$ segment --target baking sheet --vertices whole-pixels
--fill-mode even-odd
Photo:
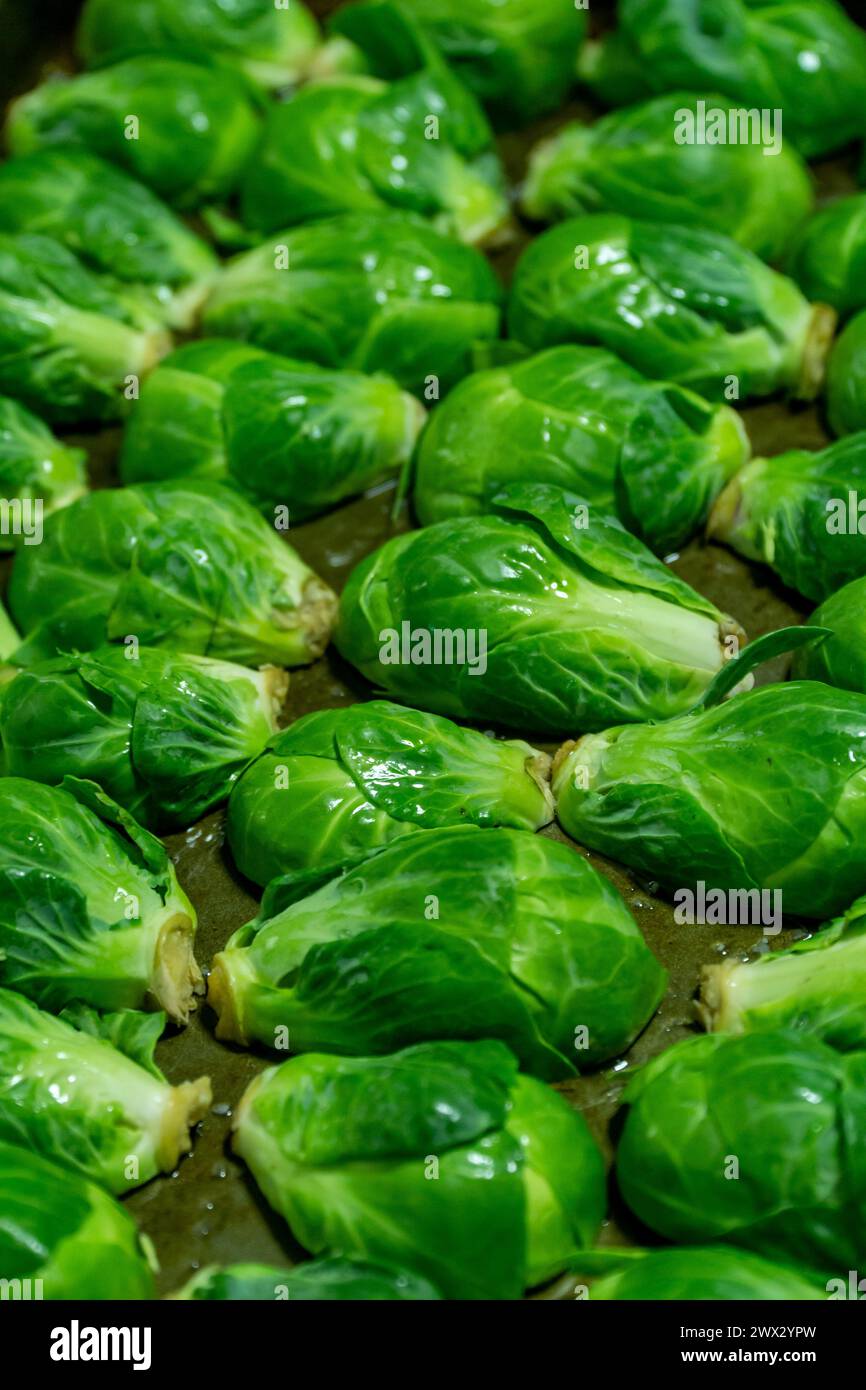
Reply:
[[[173,1083],[208,1073],[213,1081],[214,1109],[200,1127],[192,1156],[183,1160],[175,1174],[153,1181],[125,1200],[154,1245],[160,1262],[159,1293],[171,1292],[203,1265],[253,1259],[285,1265],[304,1256],[281,1221],[268,1209],[243,1165],[232,1157],[228,1144],[232,1111],[248,1083],[274,1056],[215,1042],[213,1013],[203,1007],[186,1030],[168,1035],[158,1047],[158,1061]],[[625,1058],[559,1088],[584,1113],[607,1157],[611,1151],[611,1124],[631,1070],[694,1030],[692,1002],[702,966],[727,952],[747,953],[761,941],[758,928],[676,925],[672,908],[630,874],[574,845],[619,887],[657,957],[670,973],[670,986],[658,1013]],[[167,842],[181,882],[199,911],[196,955],[204,970],[232,932],[256,913],[257,900],[223,849],[223,816],[220,811]],[[671,562],[678,573],[721,608],[739,618],[751,638],[802,619],[806,611],[798,597],[784,590],[767,571],[750,566],[721,547],[694,542]],[[323,517],[292,530],[289,540],[320,575],[339,591],[353,566],[408,521],[391,524],[392,483]],[[5,57],[0,75],[7,96],[30,87],[53,67],[69,67],[69,37],[77,5],[41,5],[36,38],[27,38],[27,4],[0,5]],[[772,401],[742,411],[755,454],[773,454],[792,447],[820,448],[829,441],[818,410]],[[282,720],[285,724],[314,709],[346,705],[371,694],[364,680],[332,652],[310,668],[293,672]],[[519,134],[502,136],[500,145],[512,183],[520,182],[528,151],[538,138],[574,116],[591,117],[592,107],[579,103]],[[93,484],[112,485],[119,432],[109,429],[96,436],[66,436],[90,449]],[[622,1207],[612,1187],[609,1214],[599,1241],[603,1245],[656,1242]],[[815,166],[821,198],[853,190],[855,161],[851,155]],[[493,259],[505,279],[530,232],[525,228],[513,245]],[[784,657],[759,672],[761,682],[785,677]],[[568,1296],[568,1281],[562,1281],[544,1296]],[[321,16],[337,7],[331,2],[311,5]],[[796,922],[772,943],[786,945]],[[566,841],[556,827],[542,832]]]

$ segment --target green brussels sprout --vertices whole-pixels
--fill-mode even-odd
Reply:
[[[11,613],[26,639],[14,659],[25,666],[75,649],[87,651],[119,638],[244,664],[298,665],[315,659],[326,647],[337,599],[332,592],[243,498],[218,484],[182,480],[95,492],[46,519],[42,544],[18,551],[7,595]]]
[[[468,372],[474,343],[498,337],[502,288],[488,262],[474,249],[451,241],[420,220],[398,213],[346,214],[279,234],[279,238],[233,259],[217,280],[205,310],[204,325],[208,333],[246,339],[268,349],[333,367],[343,366],[366,372],[385,371],[405,388],[421,394],[434,376],[444,391]]]
[[[272,516],[276,505],[287,505],[293,522],[317,515],[399,471],[409,458],[425,417],[423,406],[388,378],[293,361],[232,340],[204,340],[186,345],[172,353],[149,378],[125,431],[120,460],[121,477],[128,483],[160,478],[194,476],[229,483]]]
[[[834,345],[828,361],[826,392],[827,413],[830,426],[836,435],[840,436],[866,429],[866,309],[854,316],[846,326]]]
[[[60,1300],[141,1300],[155,1298],[152,1268],[153,1257],[124,1208],[97,1185],[15,1145],[0,1142],[0,1208],[4,1213],[0,1237],[0,1265],[15,1297]]]
[[[866,99],[866,36],[834,0],[722,0],[619,0],[619,30],[584,50],[580,69],[583,79],[598,95],[617,104],[638,99],[645,94],[681,89],[722,91],[735,103],[780,113],[786,134],[808,159],[825,154],[861,137]]]
[[[130,377],[143,377],[171,345],[169,334],[155,316],[153,306],[133,288],[115,287],[90,271],[57,240],[36,234],[12,235],[0,232],[0,391],[23,401],[53,422],[119,419],[127,408],[124,394]]]
[[[37,527],[41,524],[41,516],[68,505],[87,491],[86,456],[84,450],[71,447],[61,442],[43,422],[15,400],[0,395],[0,492],[7,505],[9,516],[0,529],[0,550],[16,549],[25,535],[35,544]],[[27,509],[35,502],[42,510],[37,518]]]
[[[284,1269],[251,1263],[225,1267],[209,1266],[198,1272],[172,1298],[185,1301],[397,1301],[423,1301],[438,1300],[440,1296],[430,1283],[419,1275],[345,1256],[332,1256]]]
[[[326,867],[335,871],[416,830],[471,823],[484,827],[502,825],[535,831],[553,820],[553,803],[549,788],[549,757],[521,740],[500,741],[442,718],[379,700],[340,709],[313,711],[268,740],[266,750],[246,769],[232,791],[227,818],[227,838],[235,860],[244,875],[263,886],[278,874]]]
[[[830,596],[807,621],[807,625],[830,630],[830,636],[803,649],[795,656],[792,673],[796,679],[817,680],[844,690],[851,690],[866,694],[866,577],[852,581]]]
[[[386,1052],[411,1043],[448,1038],[501,1037],[530,1072],[548,1080],[560,1079],[626,1051],[658,1007],[667,977],[648,948],[617,891],[569,847],[522,831],[465,826],[435,830],[395,843],[341,874],[338,867],[274,879],[266,893],[259,917],[234,934],[212,965],[209,1000],[218,1016],[217,1037],[247,1044],[254,1039],[275,1048],[286,1038],[292,1051],[326,1050],[349,1055]]]
[[[844,910],[866,887],[866,867],[860,847],[866,828],[866,698],[809,681],[767,686],[737,695],[730,702],[663,724],[616,728],[564,745],[554,762],[554,792],[560,824],[577,841],[624,863],[667,888],[681,888],[702,880],[712,887],[728,891],[781,890],[786,912],[820,919]]]
[[[174,1022],[186,1023],[204,984],[192,950],[196,916],[163,846],[94,784],[67,777],[58,789],[20,778],[3,777],[0,788],[0,984],[20,992],[53,1012],[74,1001],[109,1010],[162,1008]]]
[[[750,455],[748,438],[739,415],[728,406],[711,406],[695,393],[667,382],[651,382],[604,349],[563,345],[524,360],[469,375],[434,411],[418,445],[413,496],[415,511],[424,526],[450,517],[482,514],[502,487],[518,481],[544,482],[572,488],[609,512],[661,554],[677,547],[705,523],[713,500]]]
[[[484,244],[500,232],[510,216],[502,171],[492,145],[492,133],[480,111],[463,120],[460,106],[475,101],[446,68],[426,66],[389,84],[370,77],[345,77],[307,86],[289,102],[272,106],[256,158],[248,165],[241,187],[241,216],[245,225],[262,234],[341,213],[362,213],[395,207],[430,219],[439,230],[469,244]]]
[[[683,114],[694,117],[707,107],[728,110],[726,98],[678,93],[664,95],[606,116],[591,126],[572,122],[538,145],[532,154],[522,197],[523,210],[532,218],[547,221],[604,210],[666,222],[710,228],[722,232],[766,260],[778,259],[813,206],[813,191],[808,169],[793,149],[780,147],[774,154],[759,143],[717,144],[680,142]]]
[[[191,1145],[191,1128],[205,1116],[212,1100],[209,1077],[172,1087],[153,1061],[153,1050],[166,1020],[164,1014],[144,1015],[130,1011],[101,1018],[92,1011],[57,1018],[42,1011],[18,993],[0,988],[0,1142],[14,1143],[77,1171],[119,1195],[147,1181],[160,1172],[171,1172]]]
[[[579,342],[606,347],[648,376],[682,383],[712,399],[734,399],[768,395],[782,389],[802,399],[812,399],[820,388],[836,316],[830,306],[809,304],[792,281],[765,266],[755,255],[722,234],[702,228],[638,221],[614,214],[595,213],[567,220],[549,229],[527,247],[516,267],[509,307],[509,335],[532,350],[562,342]]]
[[[381,1058],[343,1058],[313,1054],[265,1071],[248,1087],[235,1118],[234,1148],[247,1163],[269,1203],[286,1219],[298,1241],[315,1255],[326,1249],[400,1266],[431,1281],[445,1298],[513,1298],[563,1271],[579,1248],[592,1242],[605,1210],[603,1162],[582,1116],[542,1082],[518,1074],[515,1060],[500,1042],[486,1041],[470,1043],[428,1043]]]
[[[809,220],[797,238],[788,261],[788,272],[810,300],[830,304],[843,318],[866,306],[866,192],[839,199],[816,212]]]
[[[172,327],[189,328],[206,292],[207,283],[218,265],[210,248],[146,187],[84,149],[49,147],[0,165],[0,227],[1,231],[46,234],[61,242],[95,272],[103,272],[121,282],[139,286],[150,295],[154,312]]]
[[[586,30],[586,16],[571,0],[479,0],[398,0],[399,11],[438,50],[501,125],[519,125],[556,108],[564,101],[573,82],[578,51]],[[375,68],[395,60],[393,6],[378,0],[341,7],[331,25],[361,47]]]
[[[592,1282],[589,1293],[590,1301],[693,1301],[697,1300],[802,1301],[824,1300],[828,1297],[824,1279],[805,1270],[768,1260],[752,1252],[717,1246],[691,1246],[635,1252],[623,1251],[622,1267]]]
[[[243,80],[224,67],[201,65],[176,58],[143,55],[98,71],[43,83],[11,104],[6,127],[7,146],[13,157],[56,145],[83,148],[120,166],[168,201],[181,208],[195,208],[231,194],[260,137],[260,120]]]
[[[721,963],[703,967],[699,1015],[707,1030],[738,1034],[783,1028],[812,1035],[843,1052],[866,1047],[866,896],[857,900],[849,910],[814,935],[782,951],[768,953],[755,960],[743,961],[730,957]]]
[[[262,751],[275,728],[287,684],[285,674],[273,666],[256,671],[229,663],[152,648],[103,647],[92,653],[43,662],[18,673],[0,692],[0,742],[4,773],[56,785],[68,775],[94,780],[141,824],[152,830],[188,827],[225,798],[245,767]]]
[[[617,1157],[617,1183],[628,1206],[650,1228],[675,1241],[703,1243],[722,1239],[752,1249],[769,1259],[793,1260],[810,1268],[839,1271],[857,1267],[866,1240],[866,1184],[862,1146],[856,1142],[866,1105],[866,1053],[839,1054],[820,1041],[785,1029],[739,1036],[708,1034],[681,1042],[654,1059],[633,1080],[623,1096],[627,1112]]]
[[[262,885],[278,874],[290,871],[347,866],[414,830],[468,824],[536,830],[553,820],[548,756],[521,740],[497,740],[443,718],[378,700],[341,709],[314,711],[270,739],[266,750],[247,769],[234,790],[226,829],[235,859],[246,875]],[[291,798],[281,797],[283,788],[291,790]]]
[[[219,59],[238,68],[251,80],[267,90],[293,84],[306,74],[320,49],[320,36],[316,21],[301,0],[276,5],[275,0],[137,0],[133,6],[119,7],[115,0],[86,0],[79,22],[76,45],[79,56],[88,68],[116,62],[132,55],[153,52]]]
[[[354,569],[344,590],[335,640],[341,653],[375,684],[401,700],[455,718],[477,719],[555,736],[570,726],[597,730],[613,722],[668,718],[692,708],[725,662],[729,638],[744,636],[738,625],[691,589],[614,520],[572,493],[544,484],[512,484],[496,496],[486,516],[459,517],[391,539]]]
[[[768,458],[753,459],[745,465],[717,499],[708,524],[708,536],[725,543],[747,559],[769,565],[784,583],[810,599],[819,602],[851,580],[866,575],[866,502],[858,503],[858,492],[866,487],[866,431],[846,437],[820,451],[793,450]]]

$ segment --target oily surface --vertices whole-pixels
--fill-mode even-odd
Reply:
[[[203,1265],[255,1259],[285,1265],[302,1256],[283,1222],[268,1209],[243,1165],[232,1157],[230,1147],[231,1114],[249,1081],[274,1058],[215,1041],[213,1013],[202,1007],[186,1030],[166,1037],[157,1050],[158,1061],[175,1083],[207,1073],[212,1077],[215,1107],[199,1128],[192,1156],[183,1160],[176,1174],[150,1182],[126,1202],[155,1247],[160,1261],[159,1292],[171,1292]],[[728,952],[747,953],[759,943],[758,928],[677,925],[672,908],[624,870],[575,846],[617,885],[637,919],[652,950],[670,974],[670,985],[659,1011],[627,1056],[560,1088],[582,1110],[608,1158],[611,1151],[610,1128],[622,1090],[632,1070],[693,1030],[693,1000],[702,966]],[[196,955],[205,972],[232,932],[256,913],[257,901],[223,849],[223,814],[218,811],[188,831],[166,840],[182,882],[200,916]],[[671,562],[679,574],[722,609],[738,618],[751,638],[799,620],[807,613],[798,597],[785,591],[768,572],[752,567],[720,547],[696,541]],[[390,518],[394,486],[390,485],[292,531],[290,541],[313,568],[339,591],[353,566],[395,531]],[[371,693],[364,680],[331,651],[311,668],[293,672],[282,722],[286,723],[314,709],[346,705]],[[755,454],[774,454],[793,447],[818,448],[830,441],[816,408],[794,409],[775,401],[743,410]],[[26,89],[53,67],[67,66],[69,7],[49,4],[40,12],[40,48],[30,45],[31,64],[10,64],[0,76],[7,94]],[[520,183],[528,150],[538,139],[568,119],[593,116],[592,107],[577,102],[566,111],[499,141],[512,183]],[[96,436],[67,436],[89,449],[93,484],[112,486],[119,431],[107,430]],[[600,1239],[606,1245],[653,1240],[623,1208],[612,1189],[609,1216]],[[853,155],[816,166],[821,197],[854,189]],[[513,244],[493,259],[505,280],[532,229],[523,228]],[[759,680],[780,679],[785,675],[784,658],[761,670]],[[310,4],[319,15],[335,9],[334,3]],[[556,827],[543,832],[570,843]],[[46,21],[54,16],[57,26],[52,37]],[[567,1294],[567,1280],[550,1293]],[[786,931],[773,944],[784,944],[792,938]],[[409,525],[405,515],[395,529]]]

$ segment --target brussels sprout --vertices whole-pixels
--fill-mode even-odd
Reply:
[[[418,26],[481,101],[490,109],[500,124],[519,125],[558,107],[567,95],[573,79],[578,50],[586,31],[585,13],[570,0],[498,0],[399,0],[399,11]],[[331,25],[361,46],[376,68],[394,60],[393,5],[374,1],[343,6]]]
[[[581,75],[597,94],[616,103],[637,100],[646,93],[685,89],[694,91],[717,90],[749,108],[766,108],[784,124],[784,132],[809,159],[836,149],[863,135],[863,109],[866,102],[866,37],[835,0],[725,0],[721,6],[717,0],[619,0],[619,29],[609,39],[587,46],[581,59]]]
[[[0,783],[0,984],[19,991],[53,1012],[76,1000],[100,1009],[162,1008],[174,1022],[186,1023],[204,984],[192,950],[196,919],[194,909],[177,882],[174,869],[162,845],[93,784],[68,777],[61,788],[50,788],[25,779],[4,777]]]
[[[133,290],[116,288],[86,269],[71,252],[54,239],[36,234],[0,235],[0,391],[18,398],[54,422],[118,419],[124,412],[128,379],[143,376],[170,347],[171,338],[153,315],[153,306]]]
[[[661,1300],[691,1301],[698,1300],[726,1301],[730,1300],[781,1301],[820,1300],[828,1298],[824,1280],[808,1271],[773,1262],[753,1253],[717,1245],[653,1250],[637,1252],[623,1251],[622,1268],[592,1282],[589,1296],[592,1301]]]
[[[263,347],[333,367],[344,366],[367,372],[386,371],[402,386],[420,394],[434,377],[443,391],[467,373],[475,341],[496,338],[499,329],[501,288],[488,262],[476,250],[451,241],[421,221],[398,213],[349,214],[292,230],[229,263],[210,295],[204,318],[206,332],[248,339]]]
[[[724,233],[765,259],[777,260],[812,207],[813,193],[808,169],[793,149],[781,148],[769,158],[767,148],[757,143],[732,144],[680,143],[683,113],[694,116],[707,107],[727,110],[726,99],[678,92],[611,114],[592,125],[571,123],[538,145],[532,155],[521,201],[528,216],[548,222],[581,213],[605,210],[667,222],[705,227]]]
[[[142,647],[104,647],[89,655],[57,658],[20,672],[2,691],[0,706],[0,743],[5,773],[57,785],[67,774],[93,780],[142,824],[153,830],[188,827],[225,798],[247,764],[261,752],[274,730],[287,685],[285,674],[272,666],[259,672],[225,662]]]
[[[667,976],[650,953],[618,893],[569,847],[520,831],[466,827],[438,829],[392,845],[341,875],[337,867],[275,879],[267,890],[259,917],[233,935],[211,970],[209,1000],[219,1017],[216,1036],[249,1044],[252,1039],[301,1052],[322,1049],[342,1054],[379,1053],[426,1039],[500,1037],[528,1070],[546,1079],[560,1079],[623,1052],[648,1022],[664,991]]]
[[[821,209],[808,221],[797,239],[788,263],[789,272],[809,299],[829,304],[844,316],[866,306],[866,192],[840,199]]]
[[[845,1051],[866,1047],[866,897],[858,899],[848,911],[814,935],[787,948],[746,962],[733,958],[703,968],[699,1015],[706,1029],[737,1034],[783,1028],[816,1036],[837,1049]]]
[[[408,459],[425,416],[424,408],[390,379],[292,361],[231,340],[205,340],[182,347],[169,356],[148,381],[123,437],[120,467],[125,482],[191,475],[228,482],[273,516],[275,506],[287,504],[292,522],[303,520],[333,506],[398,471]]]
[[[69,1021],[41,1011],[17,993],[0,988],[0,1140],[15,1143],[80,1172],[118,1195],[146,1182],[160,1172],[172,1172],[182,1154],[190,1149],[190,1129],[205,1116],[212,1099],[209,1077],[172,1087],[154,1064],[153,1050],[164,1023],[165,1015],[145,1016],[130,1011],[100,1018],[91,1012],[79,1030],[74,1012]]]
[[[201,65],[175,58],[145,55],[90,73],[43,83],[11,104],[6,129],[8,150],[14,157],[55,145],[81,147],[122,167],[165,199],[181,208],[195,208],[231,194],[260,137],[260,122],[243,80],[223,67]]]
[[[428,1043],[381,1058],[342,1058],[313,1054],[268,1070],[252,1081],[235,1117],[235,1148],[249,1165],[267,1200],[289,1223],[299,1243],[316,1255],[325,1249],[399,1265],[430,1280],[445,1298],[513,1298],[561,1272],[579,1248],[592,1242],[605,1206],[603,1163],[582,1116],[540,1081],[518,1074],[515,1059],[500,1042]]]
[[[151,1300],[155,1295],[150,1255],[130,1216],[111,1196],[93,1183],[13,1144],[0,1143],[0,1209],[4,1213],[0,1237],[0,1266],[13,1291],[11,1297],[63,1300]]]
[[[524,252],[515,271],[509,310],[510,335],[531,349],[572,341],[606,346],[648,376],[684,383],[714,400],[768,395],[781,389],[806,400],[819,393],[836,315],[827,305],[809,305],[793,282],[764,265],[757,257],[722,234],[698,227],[680,227],[600,213],[570,219],[544,232]]]
[[[461,108],[475,99],[444,66],[426,66],[389,84],[369,77],[349,77],[308,86],[290,102],[272,106],[256,158],[248,165],[241,188],[241,215],[245,225],[261,233],[342,213],[360,213],[394,207],[429,218],[438,229],[471,244],[485,243],[504,227],[509,215],[502,171],[492,145],[492,133],[479,109],[464,120]]]
[[[503,825],[534,831],[553,820],[553,803],[548,784],[549,758],[523,741],[500,741],[458,726],[445,719],[381,701],[310,713],[270,739],[264,752],[246,770],[231,793],[226,832],[235,861],[247,877],[262,885],[279,874],[325,866],[337,870],[415,830],[470,823],[485,827]]]
[[[708,535],[728,545],[749,560],[765,563],[787,584],[811,600],[820,601],[851,580],[866,575],[866,502],[858,502],[858,492],[866,487],[866,431],[841,440],[821,451],[793,450],[765,459],[755,459],[746,464],[717,499],[708,526]]]
[[[87,67],[113,63],[135,54],[158,52],[207,58],[216,57],[240,69],[247,77],[265,89],[283,87],[301,79],[314,61],[321,43],[317,23],[301,0],[276,5],[275,0],[183,0],[137,0],[133,6],[119,7],[115,0],[86,0],[77,31],[77,51]]]
[[[69,504],[87,491],[86,452],[62,443],[43,422],[15,400],[0,396],[0,492],[7,508],[0,525],[0,550],[15,549],[24,535],[36,541],[42,516]],[[38,514],[30,510],[34,503],[42,510]]]
[[[793,1260],[815,1269],[847,1270],[857,1266],[866,1240],[866,1179],[862,1146],[856,1142],[866,1105],[866,1053],[839,1054],[818,1040],[781,1030],[735,1037],[715,1033],[690,1039],[665,1051],[638,1074],[624,1094],[628,1109],[617,1158],[617,1180],[623,1196],[636,1215],[655,1231],[677,1241],[702,1242],[724,1239],[751,1248],[770,1259]]]
[[[835,343],[828,361],[826,396],[828,420],[835,435],[844,435],[866,429],[866,310],[851,319]]]
[[[866,867],[860,847],[866,828],[866,698],[809,681],[767,686],[739,695],[729,703],[659,725],[613,729],[565,745],[555,759],[554,784],[558,817],[564,829],[579,842],[619,860],[668,888],[682,888],[701,880],[722,891],[781,890],[786,913],[822,918],[841,911],[866,888]]]
[[[189,328],[218,263],[210,248],[144,185],[81,148],[46,148],[0,165],[0,227],[2,231],[46,234],[61,242],[93,270],[141,287],[151,295],[154,312],[172,327]]]
[[[810,645],[796,655],[792,671],[795,678],[821,681],[829,685],[866,694],[866,577],[853,581],[828,598],[807,621],[807,625],[830,630],[831,635],[821,642]]]
[[[249,665],[265,662],[291,666],[314,660],[326,647],[336,601],[332,592],[241,496],[216,484],[184,480],[95,492],[48,518],[42,544],[18,551],[8,593],[11,613],[26,639],[15,659],[23,666],[73,649],[92,650],[108,640],[134,637],[140,642]]]
[[[460,517],[390,540],[355,568],[344,591],[335,641],[342,654],[376,684],[402,700],[451,717],[477,719],[554,735],[567,728],[598,729],[615,720],[665,719],[692,708],[726,660],[726,639],[743,635],[739,626],[692,590],[615,521],[574,494],[543,484],[505,487],[483,517]]]
[[[619,517],[623,524],[661,554],[678,546],[704,524],[714,499],[750,454],[750,445],[739,415],[728,406],[713,407],[691,391],[667,382],[651,382],[603,349],[567,345],[550,349],[526,360],[476,373],[465,379],[433,413],[418,445],[413,506],[424,526],[452,516],[482,514],[503,486],[517,481],[546,482],[572,488]]]
[[[418,1275],[345,1256],[332,1256],[283,1269],[257,1264],[239,1264],[222,1268],[210,1265],[195,1275],[172,1298],[185,1301],[283,1301],[421,1301],[438,1300],[440,1296],[429,1282]]]

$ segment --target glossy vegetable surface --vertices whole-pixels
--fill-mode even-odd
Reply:
[[[727,406],[711,406],[692,391],[669,382],[651,382],[604,349],[566,345],[549,349],[527,359],[470,375],[435,409],[419,443],[414,478],[414,508],[422,524],[429,525],[451,516],[482,514],[502,487],[515,482],[551,483],[568,488],[618,516],[623,525],[661,554],[686,541],[705,522],[713,499],[749,455],[749,444],[739,416]]]
[[[694,888],[698,880],[722,890],[779,889],[786,913],[822,918],[845,909],[866,887],[866,867],[859,849],[866,813],[866,700],[860,695],[834,690],[813,680],[767,686],[741,694],[721,706],[655,726],[615,728],[565,746],[557,760],[554,783],[559,821],[576,840],[630,866],[667,889]]]
[[[148,187],[84,149],[58,146],[42,149],[0,165],[0,229],[6,232],[38,233],[53,237],[82,259],[87,268],[127,284],[140,286],[150,298],[153,311],[171,327],[189,328],[218,263],[212,251]]]
[[[155,313],[154,304],[131,287],[116,287],[93,273],[57,240],[34,233],[15,235],[0,232],[0,392],[13,396],[52,422],[70,423],[119,419],[127,410],[131,390],[170,347],[170,338]]]
[[[236,1117],[234,1142],[272,1206],[285,1217],[298,1241],[314,1253],[337,1248],[350,1255],[397,1264],[430,1280],[446,1298],[513,1298],[564,1269],[573,1253],[593,1239],[605,1207],[602,1161],[582,1117],[551,1089],[518,1073],[512,1055],[498,1042],[426,1044],[382,1058],[337,1058],[314,1054],[266,1071],[247,1089]]]
[[[289,102],[272,107],[256,157],[248,166],[241,187],[241,214],[244,224],[261,234],[339,214],[396,208],[430,219],[439,230],[469,244],[483,244],[502,228],[509,216],[503,176],[489,126],[472,96],[441,63],[424,63],[390,83],[370,77],[347,77],[309,85]]]
[[[856,314],[845,327],[835,343],[828,362],[826,398],[828,420],[834,433],[839,436],[866,430],[866,309]]]
[[[784,132],[808,159],[835,150],[862,135],[862,114],[866,93],[866,36],[834,0],[687,0],[620,0],[617,13],[619,27],[608,39],[588,47],[582,56],[581,75],[602,99],[617,105],[634,101],[644,93],[686,88],[698,92],[718,89],[743,106],[781,112]]]
[[[231,794],[226,835],[236,863],[246,876],[263,886],[278,874],[324,867],[339,869],[417,830],[464,824],[535,830],[552,820],[553,806],[548,784],[549,758],[523,741],[502,741],[456,725],[446,719],[382,701],[372,701],[342,709],[313,711],[270,739],[266,749],[245,772]]]
[[[212,1099],[209,1078],[171,1087],[154,1063],[153,1051],[165,1020],[164,1015],[142,1015],[129,1011],[100,1017],[91,1010],[67,1011],[68,1017],[56,1018],[11,990],[0,989],[0,1141],[15,1143],[90,1178],[118,1195],[128,1191],[162,1172],[171,1172],[191,1145],[191,1128],[205,1116]]]
[[[851,580],[866,575],[866,492],[862,504],[859,496],[866,486],[866,432],[860,432],[819,451],[795,450],[747,463],[719,497],[710,518],[708,533],[749,559],[769,565],[785,583],[812,600],[820,601]]]
[[[258,671],[202,657],[176,655],[161,648],[104,647],[74,658],[61,657],[23,670],[0,691],[0,744],[4,773],[57,785],[67,775],[93,779],[143,825],[153,829],[187,828],[225,798],[247,764],[259,754],[273,732],[287,683],[284,673],[273,667]]]
[[[244,82],[223,67],[200,64],[173,57],[142,55],[96,71],[41,84],[11,104],[5,134],[11,155],[23,155],[51,146],[77,146],[121,166],[172,204],[182,208],[195,208],[231,194],[260,137],[260,121]]]
[[[693,706],[725,661],[727,638],[743,635],[737,624],[695,593],[614,520],[576,495],[548,485],[527,484],[505,488],[485,516],[457,518],[391,540],[357,566],[344,590],[336,639],[339,650],[377,686],[398,698],[450,716],[490,720],[531,733],[561,734],[569,727],[600,728],[614,720],[666,719]]]
[[[821,1042],[786,1030],[730,1038],[720,1033],[690,1039],[667,1050],[635,1076],[624,1097],[628,1110],[617,1157],[617,1180],[625,1200],[642,1221],[669,1239],[690,1242],[724,1240],[756,1250],[769,1259],[791,1260],[834,1274],[856,1267],[866,1231],[866,1190],[862,1149],[854,1141],[866,1106],[866,1052],[840,1055]],[[669,1136],[687,1136],[687,1142],[671,1143]]]
[[[163,846],[90,782],[68,779],[62,788],[52,788],[21,778],[3,777],[0,788],[0,982],[55,1012],[75,1000],[103,1010],[162,1008],[174,1022],[187,1023],[195,995],[203,991],[202,976],[191,950],[197,918]]]
[[[726,98],[675,92],[612,113],[588,125],[573,122],[539,144],[532,154],[522,200],[527,215],[547,222],[585,212],[610,211],[679,225],[705,227],[724,233],[768,261],[778,259],[814,205],[811,182],[805,163],[788,144],[775,149],[760,143],[698,143],[689,139],[690,126],[707,107],[729,114]]]
[[[243,338],[265,348],[333,367],[342,366],[365,372],[386,371],[404,388],[420,393],[447,389],[469,371],[474,343],[498,336],[501,288],[489,264],[477,251],[449,240],[419,220],[397,213],[347,214],[286,232],[230,262],[215,286],[205,311],[204,326],[209,333]]]
[[[510,128],[555,108],[565,98],[573,81],[577,53],[586,29],[586,14],[570,0],[471,0],[399,0],[399,10],[414,22],[500,123]],[[342,6],[334,17],[333,26],[362,46],[375,71],[393,61],[393,6],[374,0]]]
[[[61,1300],[147,1300],[155,1297],[152,1263],[131,1217],[112,1197],[93,1183],[13,1144],[0,1143],[0,1202],[5,1218],[0,1229],[0,1260],[6,1279],[21,1281],[21,1297]]]
[[[265,520],[238,494],[218,485],[185,480],[96,492],[47,519],[43,544],[19,552],[9,588],[10,610],[26,640],[16,657],[24,665],[73,649],[92,650],[109,640],[124,639],[251,665],[267,661],[282,665],[302,664],[319,655],[327,643],[335,604],[334,596]]]
[[[817,1037],[842,1051],[866,1047],[866,898],[861,898],[844,914],[813,935],[781,951],[768,953],[747,962],[730,957],[720,964],[703,967],[700,1015],[706,1029],[737,1034],[785,1028]]]
[[[866,193],[859,193],[838,199],[817,211],[800,233],[788,263],[789,272],[809,299],[830,304],[844,317],[866,306]]]
[[[367,376],[351,370],[334,370],[284,358],[226,338],[190,343],[170,354],[148,381],[123,437],[120,461],[121,474],[126,483],[191,476],[229,483],[272,517],[276,507],[288,507],[291,524],[328,509],[399,470],[407,460],[424,419],[423,407],[385,375]]]
[[[560,1079],[622,1052],[644,1027],[664,992],[666,978],[616,891],[569,848],[520,830],[439,829],[394,844],[344,873],[291,874],[270,884],[258,918],[236,933],[215,960],[210,979],[210,1003],[219,1015],[218,1037],[297,1051],[325,1050],[345,1054],[379,1053],[429,1039],[498,1037],[507,1043],[526,1069],[546,1079]]]
[[[61,442],[39,418],[12,398],[0,396],[0,493],[10,507],[8,527],[0,532],[0,550],[13,549],[24,543],[36,544],[42,516],[71,503],[88,490],[84,451]]]
[[[722,234],[703,228],[633,220],[617,214],[596,213],[567,220],[546,231],[529,245],[517,264],[509,305],[509,334],[532,350],[568,341],[606,347],[648,376],[680,382],[712,399],[734,401],[781,391],[810,400],[820,387],[836,314],[827,306],[809,304],[792,281],[765,266],[757,257]]]
[[[221,60],[236,67],[264,88],[278,88],[300,79],[314,60],[320,45],[318,27],[308,8],[299,0],[279,4],[272,0],[135,0],[134,4],[119,8],[115,0],[86,0],[80,19],[77,38],[78,53],[87,67],[100,66],[140,53],[162,53]]]
[[[794,660],[793,673],[796,678],[817,680],[844,690],[852,690],[866,694],[866,577],[850,582],[825,600],[807,621],[810,625],[829,629],[832,635],[798,653]]]

